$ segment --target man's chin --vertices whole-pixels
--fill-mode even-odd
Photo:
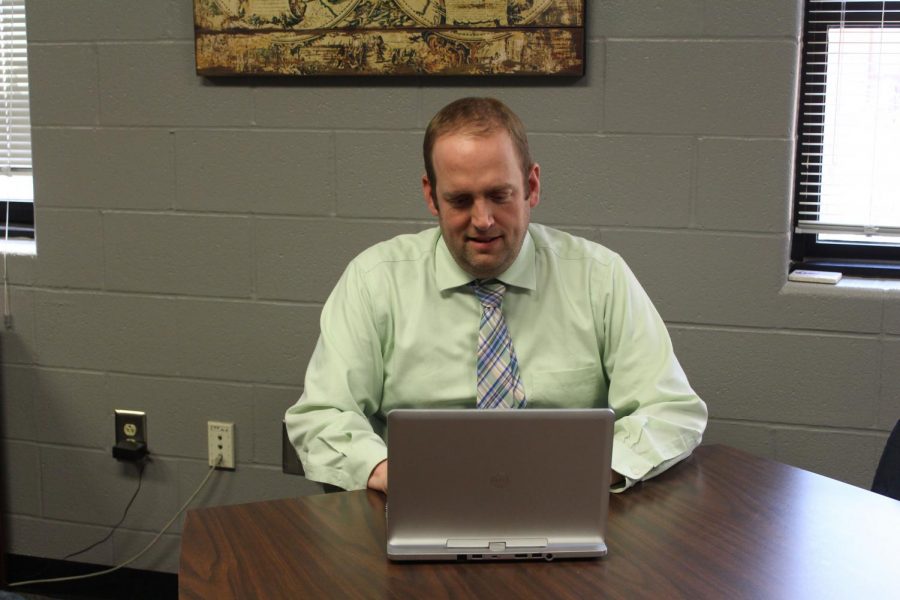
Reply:
[[[494,278],[501,274],[505,269],[501,262],[492,258],[483,256],[477,257],[469,257],[464,268],[469,274],[478,279],[489,279]]]

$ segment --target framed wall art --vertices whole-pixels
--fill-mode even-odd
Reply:
[[[195,37],[197,73],[204,76],[245,75],[552,75],[575,76],[584,74],[584,0],[194,0]]]

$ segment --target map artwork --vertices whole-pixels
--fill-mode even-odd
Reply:
[[[580,75],[584,74],[584,0],[194,0],[195,38],[197,73],[204,76],[235,75]]]

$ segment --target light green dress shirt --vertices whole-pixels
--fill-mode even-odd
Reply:
[[[367,249],[351,262],[324,306],[321,317],[321,333],[308,367],[303,395],[286,413],[287,429],[309,479],[349,489],[363,489],[373,468],[386,457],[386,415],[396,407],[475,408],[476,350],[482,308],[467,284],[472,279],[452,257],[437,227],[416,234],[400,236]],[[529,408],[611,407],[616,414],[612,468],[625,477],[625,487],[658,474],[687,455],[699,444],[707,421],[706,406],[693,390],[675,357],[666,327],[649,299],[620,256],[598,244],[541,225],[531,224],[516,261],[498,278],[508,286],[501,306],[517,356]]]

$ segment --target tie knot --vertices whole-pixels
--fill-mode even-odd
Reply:
[[[495,280],[487,283],[476,280],[469,284],[483,306],[491,308],[499,308],[506,290],[506,286],[500,282]]]

